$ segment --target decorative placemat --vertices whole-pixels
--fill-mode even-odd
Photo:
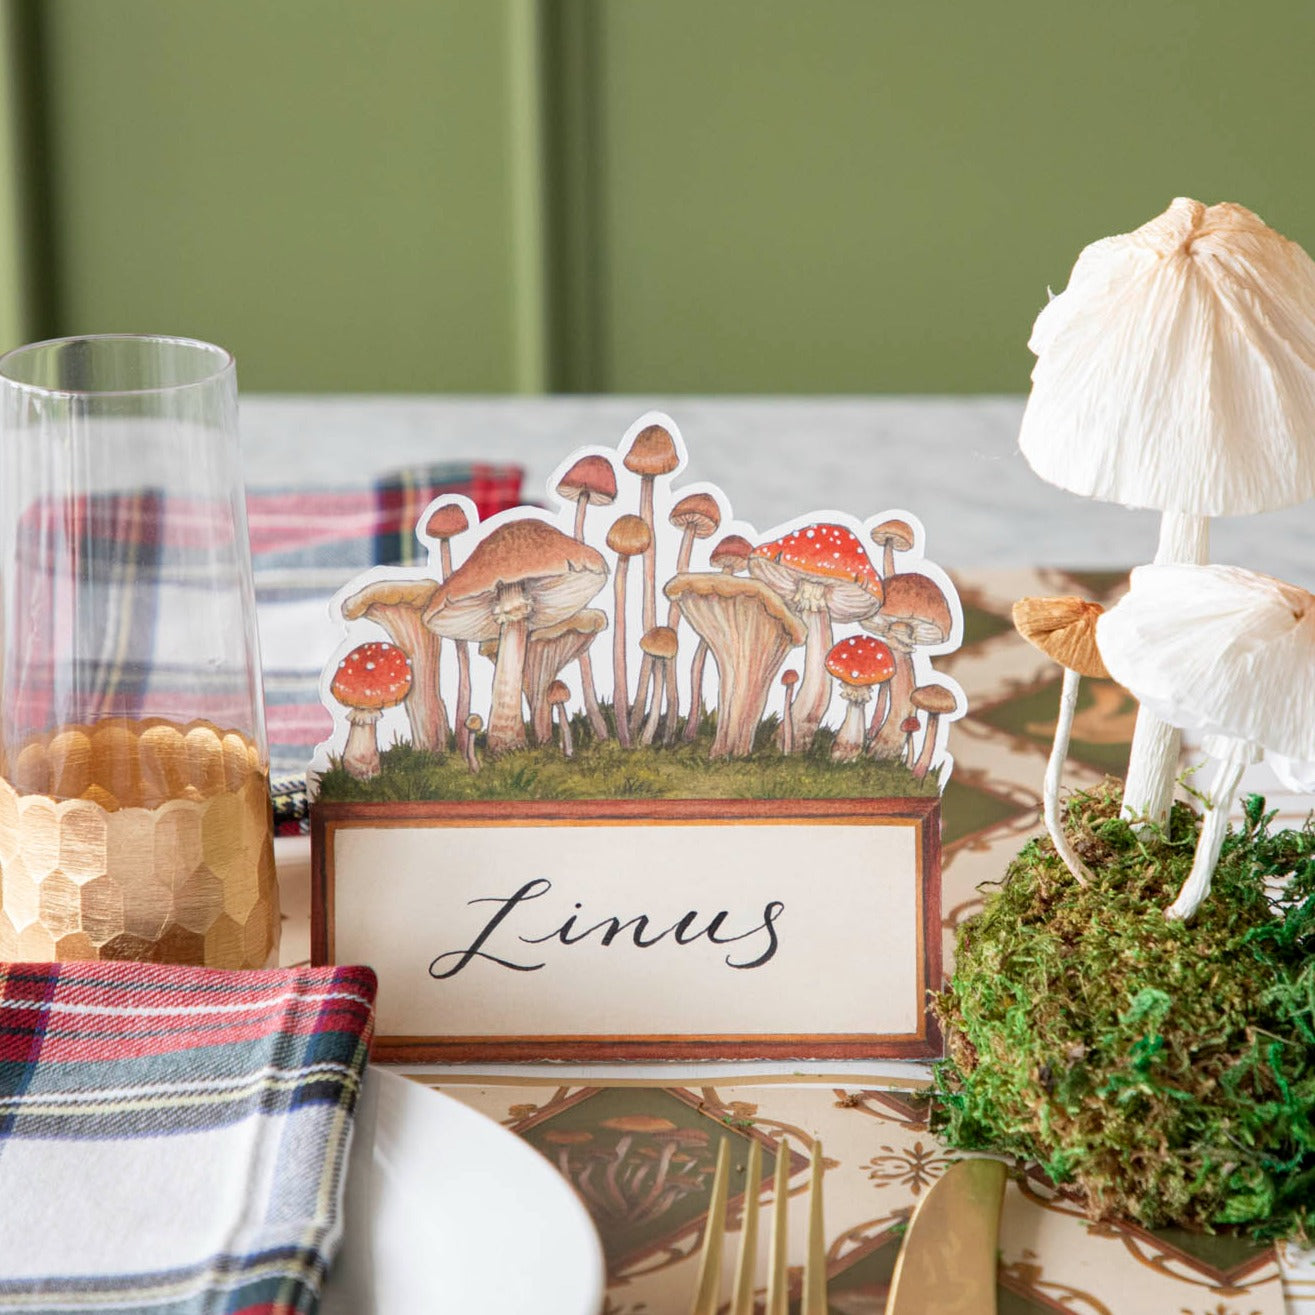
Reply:
[[[729,1136],[742,1148],[751,1137],[762,1142],[769,1172],[782,1136],[789,1136],[794,1157],[792,1237],[802,1239],[807,1150],[818,1135],[825,1146],[829,1307],[846,1315],[880,1315],[904,1226],[919,1197],[953,1158],[928,1130],[926,1102],[914,1092],[877,1091],[819,1082],[585,1086],[550,1080],[453,1081],[431,1074],[422,1079],[515,1130],[557,1165],[586,1200],[603,1238],[609,1265],[608,1315],[683,1315],[690,1300],[718,1137]],[[951,746],[956,766],[944,800],[944,926],[946,962],[951,964],[954,928],[981,906],[980,883],[994,881],[1038,822],[1041,782],[1058,708],[1061,671],[1015,634],[1008,615],[1013,601],[1024,595],[1078,594],[1109,607],[1125,589],[1123,572],[954,571],[965,614],[964,646],[943,664],[969,695],[969,714],[956,724]],[[1058,1311],[1087,1315],[1282,1315],[1283,1303],[1271,1250],[1237,1238],[1088,1224],[1075,1202],[1037,1177],[1011,1182],[1001,1227],[1000,1315],[1034,1315]],[[1067,788],[1087,787],[1124,768],[1135,712],[1134,701],[1110,681],[1083,681],[1065,778]]]

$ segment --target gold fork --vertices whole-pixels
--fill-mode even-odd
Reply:
[[[724,1137],[719,1146],[710,1202],[700,1255],[696,1293],[689,1315],[717,1315],[719,1296],[721,1260],[726,1230],[726,1209],[729,1183],[731,1143]],[[745,1171],[743,1223],[729,1315],[753,1315],[754,1291],[761,1168],[761,1147],[757,1141],[751,1141]],[[800,1315],[826,1315],[825,1237],[823,1224],[822,1175],[822,1146],[814,1141],[810,1164],[808,1228]],[[788,1187],[790,1152],[788,1142],[782,1138],[777,1154],[773,1196],[774,1210],[768,1260],[768,1278],[765,1315],[786,1315],[788,1296]]]

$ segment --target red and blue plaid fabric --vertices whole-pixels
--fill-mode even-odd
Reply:
[[[473,501],[482,520],[520,503],[523,472],[520,466],[482,463],[448,463],[399,471],[369,486],[330,490],[250,490],[247,503],[262,646],[265,697],[276,819],[280,832],[296,831],[305,825],[304,773],[315,745],[330,733],[332,720],[319,698],[319,676],[338,638],[328,619],[327,600],[352,578],[374,565],[421,565],[426,557],[414,529],[424,506],[441,494],[463,494]]]
[[[300,829],[305,817],[304,772],[315,745],[329,733],[332,723],[318,696],[319,674],[337,639],[327,611],[328,598],[355,576],[374,565],[424,563],[424,548],[414,530],[424,507],[442,493],[469,496],[482,519],[520,503],[522,468],[484,463],[445,463],[400,470],[372,484],[336,489],[251,489],[247,509],[262,651],[266,713],[276,814],[281,829]],[[138,718],[160,712],[156,700],[172,705],[177,689],[186,688],[188,710],[222,725],[233,725],[226,708],[248,706],[246,682],[216,678],[212,688],[198,688],[195,668],[170,670],[153,651],[159,590],[133,588],[136,582],[157,578],[180,592],[192,587],[198,550],[208,561],[232,523],[216,527],[213,510],[146,493],[108,495],[37,505],[25,516],[18,540],[17,580],[26,606],[44,622],[27,641],[85,655],[75,677],[87,715]],[[12,692],[32,730],[47,728],[54,689],[30,685]],[[77,561],[81,583],[93,583],[72,607],[52,565]]]
[[[341,1236],[343,1187],[355,1109],[372,1035],[375,979],[369,968],[349,967],[238,973],[137,964],[0,964],[0,1311],[42,1312],[46,1315],[117,1311],[172,1315],[283,1315],[316,1310],[326,1268]]]

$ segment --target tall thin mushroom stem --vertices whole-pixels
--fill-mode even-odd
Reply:
[[[522,710],[523,680],[527,645],[529,605],[522,585],[506,585],[499,589],[496,617],[501,625],[493,681],[491,709],[486,742],[490,753],[496,755],[511,749],[525,748],[526,733]]]
[[[1209,893],[1213,876],[1227,831],[1229,810],[1246,767],[1259,759],[1260,753],[1253,744],[1231,737],[1207,736],[1203,744],[1206,752],[1219,758],[1219,770],[1212,784],[1210,805],[1205,814],[1194,856],[1193,865],[1176,899],[1166,911],[1166,917],[1185,921],[1191,918]]]
[[[1180,755],[1181,735],[1179,729],[1160,719],[1143,706],[1138,709],[1125,781],[1122,816],[1140,824],[1148,822],[1163,826],[1168,818]],[[1162,516],[1160,537],[1155,558],[1155,564],[1205,564],[1209,551],[1209,518],[1184,513],[1166,512]]]
[[[454,713],[455,744],[458,752],[465,755],[467,738],[471,734],[467,728],[467,720],[470,714],[471,695],[469,646],[466,641],[454,640],[458,672],[458,690]],[[451,576],[453,569],[452,554],[449,540],[445,538],[440,541],[441,582]]]
[[[1059,790],[1080,688],[1080,676],[1078,672],[1065,668],[1062,683],[1059,709],[1052,749],[1048,760],[1043,789],[1043,814],[1046,827],[1056,851],[1079,885],[1088,885],[1093,878],[1090,871],[1073,850],[1063,829],[1059,807]]]
[[[631,747],[629,716],[626,629],[625,623],[626,611],[627,580],[630,560],[628,556],[620,556],[617,562],[614,575],[613,675],[613,706],[618,743],[625,748]]]

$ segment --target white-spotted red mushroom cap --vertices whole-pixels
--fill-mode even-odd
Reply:
[[[1018,443],[1037,475],[1071,492],[1131,506],[1203,516],[1247,514],[1295,504],[1315,496],[1315,262],[1300,248],[1238,204],[1212,205],[1179,197],[1166,211],[1137,230],[1092,243],[1079,256],[1066,287],[1037,316],[1029,345],[1038,358]]]
[[[883,600],[882,582],[858,537],[844,526],[826,523],[818,523],[803,527],[772,541],[755,546],[749,557],[749,572],[765,582],[789,601],[801,581],[815,582],[825,587],[828,611],[836,621],[855,621],[873,613]]]
[[[883,683],[891,678],[895,671],[895,657],[889,646],[881,640],[869,635],[846,637],[835,644],[828,652],[825,663],[828,673],[846,685],[853,687],[865,687]]]
[[[1096,621],[1099,651],[1111,676],[1160,718],[1171,724],[1247,742],[1294,760],[1315,760],[1315,596],[1301,588],[1262,574],[1229,565],[1143,565],[1132,572],[1129,592]]]
[[[331,684],[331,693],[338,702],[349,708],[365,711],[386,709],[400,703],[410,691],[412,680],[411,661],[399,647],[382,641],[373,641],[357,646],[340,661]]]

